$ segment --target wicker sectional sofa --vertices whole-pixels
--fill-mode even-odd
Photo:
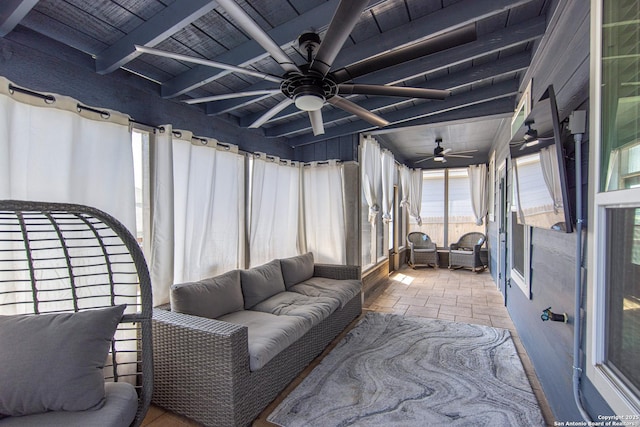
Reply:
[[[181,414],[207,426],[246,426],[354,319],[362,312],[360,267],[315,264],[311,252],[300,256],[278,260],[247,270],[238,270],[198,282],[171,286],[171,306],[156,307],[153,314],[154,386],[153,403],[168,410]]]

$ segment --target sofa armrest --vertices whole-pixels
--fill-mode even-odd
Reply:
[[[314,266],[314,277],[322,277],[339,280],[351,279],[360,280],[361,278],[361,267],[352,265],[316,264]]]
[[[457,243],[453,243],[451,244],[450,245],[450,250],[457,250],[459,249],[459,245]]]

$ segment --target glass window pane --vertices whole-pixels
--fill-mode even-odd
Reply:
[[[439,246],[444,246],[444,186],[445,172],[443,168],[439,170],[427,170],[423,171],[423,176],[422,199],[421,210],[422,226],[419,227],[413,217],[410,218],[410,223],[409,232],[420,231],[426,234]]]
[[[607,240],[606,280],[607,302],[607,325],[606,362],[607,366],[614,370],[626,385],[638,395],[640,387],[640,325],[640,283],[637,279],[640,274],[640,208],[617,208],[606,210],[607,226],[606,234]]]
[[[601,191],[607,191],[630,188],[635,176],[640,175],[640,167],[637,147],[640,143],[640,24],[640,5],[636,0],[603,1],[602,54],[602,113],[601,178],[600,187]]]
[[[448,237],[449,243],[455,243],[463,235],[469,232],[479,232],[484,233],[484,225],[477,225],[471,204],[470,185],[467,169],[450,169],[448,175]]]

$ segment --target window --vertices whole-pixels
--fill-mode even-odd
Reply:
[[[607,293],[606,312],[607,335],[606,342],[605,363],[635,395],[640,396],[640,360],[637,356],[640,352],[640,283],[637,279],[640,273],[640,208],[607,209],[606,221],[607,251],[608,255],[606,273],[606,281],[609,285]]]
[[[640,5],[634,0],[594,0],[591,5],[594,16],[592,55],[595,73],[592,79],[594,114],[594,136],[593,152],[596,159],[596,176],[591,189],[595,205],[589,245],[593,247],[589,258],[588,301],[593,301],[594,321],[588,323],[587,375],[616,414],[640,414],[640,363],[636,361],[640,345],[640,284],[637,279],[640,269],[640,99],[637,92],[640,79]]]
[[[422,225],[418,226],[414,218],[410,218],[410,231],[420,231],[426,234],[440,247],[447,247],[452,242],[456,242],[463,234],[473,231],[478,231],[484,233],[484,225],[476,226],[476,223],[471,204],[469,176],[466,168],[451,169],[423,170],[422,204],[421,209]]]
[[[520,288],[527,298],[531,299],[530,282],[530,265],[531,247],[530,243],[531,233],[531,227],[518,223],[518,216],[520,211],[524,208],[521,203],[522,201],[517,192],[518,186],[518,180],[522,179],[525,183],[528,176],[526,168],[519,168],[517,173],[512,173],[511,215],[509,219],[510,223],[510,264],[511,268],[510,277],[512,281]],[[513,172],[517,169],[513,167]]]

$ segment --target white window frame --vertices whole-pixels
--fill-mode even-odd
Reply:
[[[523,265],[524,275],[521,275],[514,267],[514,251],[515,249],[513,241],[513,236],[514,234],[512,224],[512,216],[510,216],[511,225],[509,234],[510,260],[510,264],[511,268],[510,273],[510,278],[518,287],[528,299],[531,299],[531,285],[530,281],[531,273],[531,226],[522,225],[524,228],[523,246],[524,256]]]
[[[590,98],[592,107],[590,111],[590,133],[591,137],[589,175],[589,198],[595,202],[589,208],[588,217],[593,219],[591,229],[587,230],[588,263],[587,276],[587,294],[588,310],[592,315],[587,323],[586,344],[586,375],[613,411],[620,416],[640,415],[640,399],[605,365],[606,333],[606,296],[605,285],[606,281],[604,263],[606,256],[606,208],[619,208],[640,207],[640,188],[628,189],[606,192],[599,192],[600,183],[601,115],[601,84],[602,80],[601,63],[602,0],[591,0],[591,73]]]

